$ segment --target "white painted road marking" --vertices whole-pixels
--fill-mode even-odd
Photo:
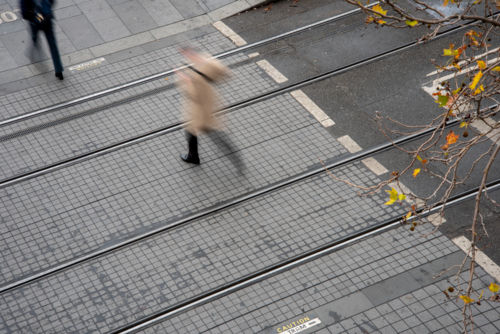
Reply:
[[[300,90],[297,90],[290,93],[303,107],[307,110],[325,127],[333,126],[335,124],[312,100]]]
[[[243,46],[247,44],[247,42],[237,34],[229,27],[226,25],[221,21],[218,21],[211,24],[224,35],[230,39],[237,47]]]
[[[500,267],[493,262],[488,256],[481,251],[476,248],[476,261],[486,272],[497,280],[497,282],[500,282]],[[471,243],[465,236],[460,236],[451,240],[466,253],[468,253],[471,247]]]
[[[287,81],[288,79],[277,70],[266,60],[262,60],[257,62],[257,65],[263,69],[266,73],[278,83],[282,83]]]
[[[491,130],[491,127],[495,127],[496,122],[491,119],[492,118],[488,118],[483,121],[484,120],[477,120],[471,123],[470,126],[474,127],[475,129],[481,133],[485,133]],[[499,144],[498,140],[500,137],[500,128],[497,128],[492,131],[486,135],[486,136],[498,145]]]
[[[381,175],[389,171],[376,160],[372,157],[361,160],[363,161],[361,162],[374,173],[377,175]],[[346,135],[336,139],[351,153],[355,153],[361,151],[362,149],[350,136]]]

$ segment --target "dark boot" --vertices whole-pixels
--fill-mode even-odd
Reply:
[[[200,160],[198,154],[198,148],[197,137],[189,132],[187,131],[186,130],[186,134],[188,142],[188,146],[189,150],[188,154],[181,154],[180,156],[183,161],[190,163],[196,164],[200,164]]]

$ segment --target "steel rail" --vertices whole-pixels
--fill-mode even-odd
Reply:
[[[325,168],[321,168],[300,174],[287,180],[251,193],[239,197],[210,209],[204,210],[165,226],[154,229],[148,232],[123,241],[111,246],[91,252],[34,274],[30,276],[0,287],[0,294],[44,277],[64,270],[73,266],[148,238],[176,227],[244,202],[254,198],[290,185],[323,172]],[[287,90],[295,89],[317,81],[322,80],[331,75],[340,73],[403,50],[416,45],[415,43],[409,43],[384,53],[370,57],[297,83],[262,95],[256,98],[240,104],[232,109],[251,104]],[[442,126],[434,126],[414,134],[402,137],[347,156],[326,166],[327,169],[336,168],[387,150],[394,146],[410,142],[426,135]],[[127,145],[147,139],[181,128],[183,124],[178,124],[170,128],[159,130],[119,144],[109,148],[105,148],[89,154],[77,160],[85,159],[114,150],[121,148]],[[46,167],[43,171],[32,173],[26,177],[33,177],[39,174],[63,167],[61,166]],[[462,26],[453,28],[435,37],[436,39],[468,26],[467,24]],[[445,126],[451,126],[456,124],[461,120],[455,119],[447,121]],[[7,181],[0,184],[0,188],[6,186],[6,183],[20,182],[20,180]],[[75,163],[76,159],[72,159],[64,164]],[[218,113],[225,113],[231,110],[225,109]]]
[[[49,275],[65,270],[73,266],[138,242],[174,228],[213,214],[219,211],[224,210],[252,199],[291,185],[324,172],[325,168],[330,169],[337,168],[382,152],[392,148],[396,145],[407,143],[425,136],[426,136],[442,126],[434,126],[426,129],[418,133],[401,137],[392,141],[388,141],[384,143],[356,153],[349,154],[345,157],[331,163],[325,167],[320,167],[314,170],[302,173],[284,181],[278,183],[233,199],[222,204],[209,209],[202,210],[195,214],[189,216],[167,225],[152,230],[99,250],[92,251],[84,255],[62,263],[6,285],[0,287],[0,294],[37,280]],[[446,122],[446,127],[458,124],[460,119],[453,119]]]
[[[162,135],[181,129],[185,123],[176,123],[117,143],[109,145],[91,152],[82,154],[23,174],[0,181],[0,189],[55,170],[104,154]],[[392,49],[334,69],[284,87],[279,88],[274,90],[240,102],[219,111],[215,114],[223,114],[261,101],[291,90],[297,89],[345,72],[406,50],[419,45],[414,42],[410,42]],[[466,28],[473,23],[469,23],[461,26],[457,26],[435,36],[432,40],[444,37],[457,31]]]
[[[186,68],[193,64],[190,64],[149,76],[107,89],[78,98],[31,112],[0,121],[0,127],[6,125],[33,117],[62,108],[103,96],[143,83],[160,78],[164,76]],[[294,35],[309,29],[310,29],[362,12],[359,8],[304,26],[282,34],[240,47],[216,55],[212,58],[221,58],[256,47],[264,45],[280,39]],[[370,7],[380,3],[379,2],[375,2],[366,6]]]
[[[240,290],[248,286],[321,257],[327,255],[340,249],[367,238],[380,234],[403,224],[405,220],[400,217],[390,219],[352,235],[327,244],[282,262],[255,272],[230,283],[195,297],[189,299],[154,314],[107,333],[111,334],[130,334],[149,327],[178,314]],[[479,187],[475,188],[452,197],[445,203],[441,203],[428,210],[417,210],[417,213],[423,218],[431,214],[440,210],[445,206],[452,206],[472,198],[478,193]],[[483,191],[493,191],[500,188],[500,179],[489,183]]]

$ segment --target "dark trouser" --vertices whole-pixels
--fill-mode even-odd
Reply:
[[[198,154],[198,144],[197,137],[189,132],[187,131],[186,130],[186,135],[188,142],[188,150],[189,148],[188,157],[190,159],[195,159],[193,160],[199,159]]]
[[[43,30],[45,34],[50,50],[54,66],[55,72],[58,73],[62,73],[64,69],[63,68],[55,37],[53,30],[52,20],[46,20],[42,23],[36,21],[34,18],[30,23],[32,35],[32,39],[35,46],[37,45],[38,34],[39,30]]]
[[[242,173],[245,168],[244,164],[242,160],[238,151],[231,142],[227,134],[222,131],[208,131],[207,135],[221,151],[222,153],[228,157],[238,170]],[[199,159],[198,154],[198,144],[197,137],[186,130],[186,136],[187,136],[189,152],[188,153],[188,158],[196,160]]]

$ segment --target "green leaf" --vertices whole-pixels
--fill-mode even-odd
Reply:
[[[449,100],[449,96],[443,95],[439,95],[437,100],[436,103],[439,103],[439,107],[441,107],[446,106]]]

